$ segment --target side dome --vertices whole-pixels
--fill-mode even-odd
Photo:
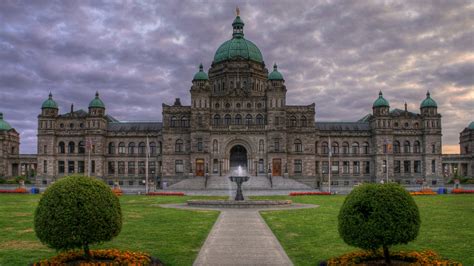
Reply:
[[[11,129],[12,129],[11,125],[5,121],[3,119],[3,113],[0,113],[0,131],[7,131]]]
[[[208,76],[203,70],[203,66],[201,63],[199,67],[199,72],[197,72],[194,76],[193,81],[196,80],[209,80]]]
[[[383,96],[382,91],[380,91],[379,94],[379,98],[374,102],[373,107],[390,107],[389,104],[389,103]]]
[[[47,108],[54,109],[58,109],[58,107],[57,103],[53,100],[51,91],[48,98],[46,101],[44,101],[41,108],[43,109]]]
[[[474,130],[474,121],[473,121],[469,124],[468,129]]]
[[[277,69],[277,64],[275,63],[273,67],[273,71],[268,75],[268,79],[271,80],[284,80],[283,76],[282,75]]]
[[[105,106],[103,102],[99,97],[99,94],[100,93],[96,92],[95,97],[89,104],[89,108],[101,108],[105,109]]]
[[[233,28],[233,32],[232,39],[229,40],[220,45],[216,52],[214,56],[214,63],[218,63],[224,61],[234,59],[241,58],[254,61],[259,63],[263,63],[263,58],[262,54],[257,46],[252,42],[244,38],[243,28],[245,24],[242,20],[239,15],[239,10],[237,10],[237,15],[232,24]]]
[[[420,106],[420,108],[430,107],[434,107],[437,108],[437,104],[430,96],[430,92],[428,91],[426,95],[426,99],[423,100]]]

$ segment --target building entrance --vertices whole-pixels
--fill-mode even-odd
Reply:
[[[239,167],[240,165],[243,169],[247,169],[247,151],[244,147],[240,145],[235,145],[230,151],[230,167],[231,169],[235,169]]]

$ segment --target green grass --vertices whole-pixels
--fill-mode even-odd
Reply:
[[[109,242],[91,247],[96,249],[103,248],[117,248],[123,250],[130,250],[147,252],[163,261],[167,265],[192,265],[200,249],[218,216],[218,211],[192,211],[160,208],[156,204],[184,202],[189,199],[201,199],[205,197],[161,197],[131,196],[125,195],[120,198],[123,214],[123,226],[120,235]],[[0,195],[0,265],[24,265],[58,254],[53,250],[48,248],[36,238],[33,228],[33,214],[40,197],[36,195]]]
[[[279,240],[288,255],[295,265],[316,265],[317,262],[358,249],[345,244],[338,234],[337,227],[337,217],[345,196],[309,196],[295,197],[274,197],[252,197],[260,199],[289,199],[299,203],[318,204],[320,208],[285,211],[274,211],[262,212],[262,215]],[[474,195],[439,195],[437,196],[416,196],[415,201],[419,207],[422,223],[418,237],[415,241],[406,245],[395,246],[393,250],[423,250],[430,249],[435,251],[443,257],[452,259],[461,262],[465,265],[474,265],[474,254],[473,250],[474,234]]]

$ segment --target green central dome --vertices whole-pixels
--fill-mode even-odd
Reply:
[[[3,120],[3,113],[0,113],[0,131],[7,131],[11,129],[13,128],[10,125],[10,124]]]
[[[263,63],[263,57],[258,47],[252,42],[244,38],[243,28],[245,24],[238,15],[232,23],[233,29],[233,38],[223,43],[217,50],[214,57],[214,63],[216,63],[232,59],[241,58],[251,60],[259,63]]]

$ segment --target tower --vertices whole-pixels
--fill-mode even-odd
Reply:
[[[436,100],[432,99],[429,91],[427,91],[425,98],[420,105],[420,110],[423,126],[423,148],[424,152],[423,165],[423,174],[428,178],[437,179],[442,176],[442,166],[441,159],[442,148],[441,115],[437,111],[437,105]]]

